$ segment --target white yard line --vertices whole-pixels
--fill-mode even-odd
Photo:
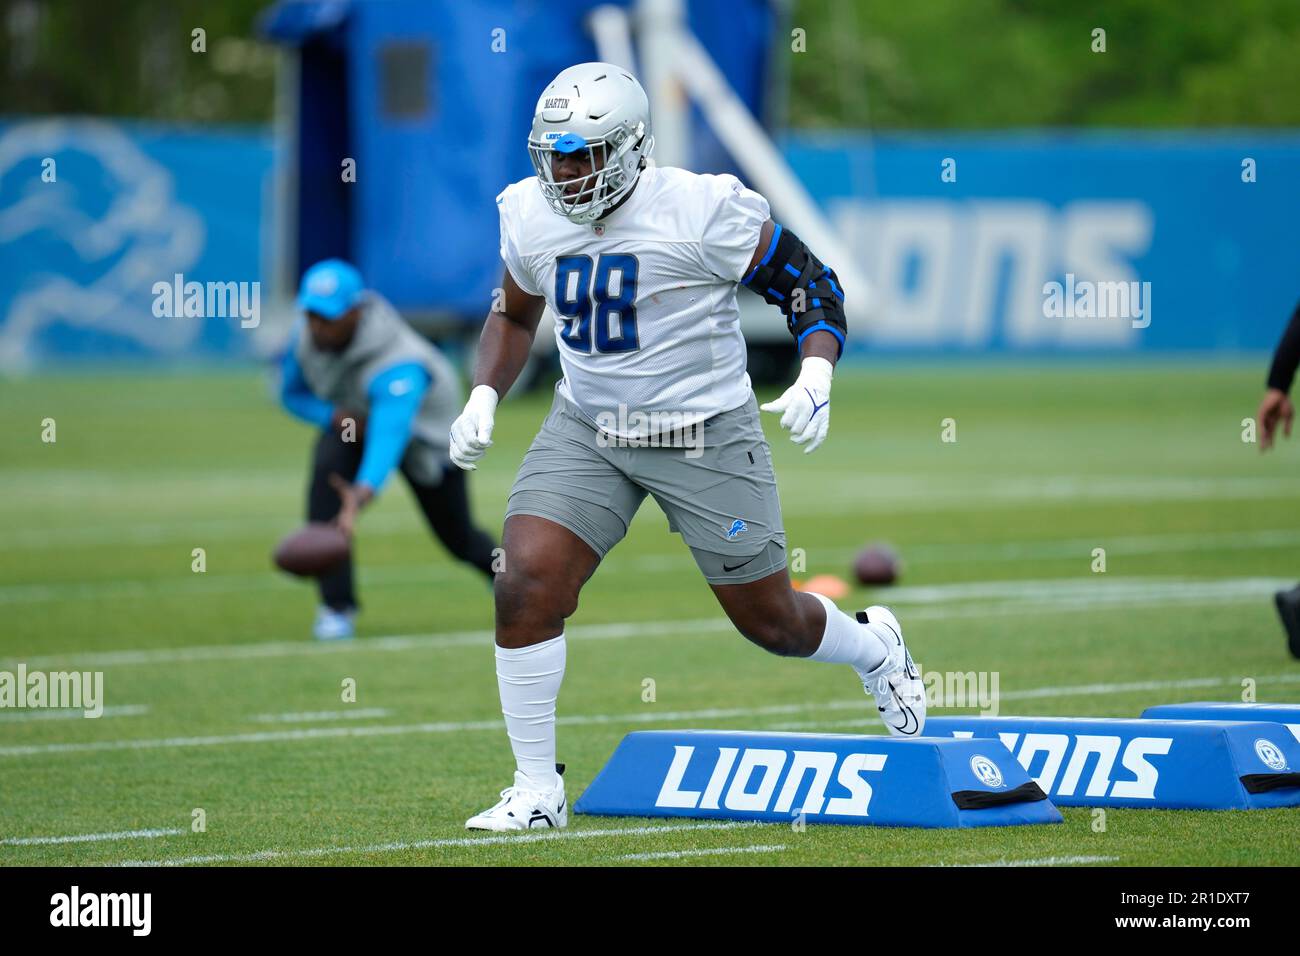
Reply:
[[[1104,546],[1110,554],[1178,553],[1220,549],[1288,547],[1300,543],[1300,528],[1233,532],[1180,532],[1134,536],[1097,535],[1089,538],[1032,540],[987,543],[961,542],[909,544],[903,551],[908,561],[1013,560],[1036,557],[1067,557],[1081,553],[1088,557],[1093,547]],[[119,548],[126,544],[146,545],[175,541],[202,543],[219,540],[273,538],[292,529],[292,522],[277,514],[261,517],[231,518],[214,521],[116,525],[27,528],[0,534],[0,546],[9,551],[20,549],[47,549],[102,545]],[[677,570],[687,558],[684,549],[632,556],[613,555],[606,559],[605,566],[646,571]],[[414,526],[410,516],[403,513],[381,513],[367,517],[366,535],[381,536],[410,534]],[[856,548],[814,548],[818,562],[852,559]],[[429,572],[451,571],[453,565],[429,565]],[[384,573],[391,568],[375,568]]]
[[[101,719],[111,717],[136,716],[148,713],[150,708],[146,705],[122,705],[118,706],[105,706],[99,718],[87,718],[84,709],[78,708],[36,709],[26,709],[10,711],[0,711],[0,722],[23,722],[53,720],[88,719]]]
[[[1163,503],[1179,501],[1293,499],[1300,491],[1300,482],[1293,478],[1239,478],[1088,476],[1027,476],[1008,480],[994,476],[970,478],[959,485],[915,475],[853,476],[842,473],[818,472],[818,493],[791,503],[790,513],[804,516],[843,515],[847,507],[859,514],[933,512],[977,506],[983,509],[1014,508],[1054,502],[1111,501],[1126,504],[1147,501]]]
[[[82,667],[99,667],[254,659],[291,656],[308,656],[366,651],[389,652],[471,646],[491,646],[495,633],[487,628],[463,631],[367,637],[352,641],[321,642],[308,640],[124,650],[97,652],[70,652],[32,657],[0,660],[0,668],[11,668],[22,662],[31,670],[75,662]],[[719,612],[718,616],[706,619],[615,623],[600,625],[576,625],[565,628],[568,640],[595,640],[732,630],[730,622]]]
[[[989,867],[1031,867],[1112,863],[1121,859],[1117,856],[1098,856],[1079,855],[1075,856],[1057,856],[1024,860],[1001,860],[970,864],[950,864],[954,866]]]
[[[1078,577],[1059,579],[982,581],[926,586],[901,586],[881,593],[880,597],[892,605],[931,604],[980,600],[1045,600],[1056,601],[1078,599],[1090,602],[1109,601],[1154,601],[1192,597],[1201,598],[1268,596],[1278,590],[1293,587],[1296,580],[1288,578],[1230,578],[1198,581],[1181,578],[1142,577],[1138,578],[1111,577],[1090,573]]]
[[[168,749],[339,738],[358,738],[415,734],[437,734],[500,730],[505,727],[500,717],[487,720],[464,722],[434,722],[400,725],[353,726],[269,731],[237,734],[58,743],[0,747],[0,757],[103,751]],[[648,711],[617,715],[571,715],[557,717],[557,723],[563,726],[596,725],[615,723],[636,724],[674,722],[686,720],[725,719],[762,715],[803,712],[817,705],[797,704],[755,708],[715,709],[684,711]]]
[[[1242,674],[1230,677],[1218,678],[1211,677],[1168,680],[1153,680],[1129,682],[1109,682],[1074,686],[1067,691],[1073,696],[1088,696],[1179,689],[1208,688],[1229,684],[1240,685]],[[1061,688],[1028,688],[1001,692],[998,696],[1004,700],[1028,700],[1053,697],[1062,694]],[[1292,683],[1300,681],[1300,672],[1288,672],[1259,678],[1259,680],[1282,683]]]
[[[210,854],[159,860],[123,860],[99,865],[134,867],[148,867],[257,862],[297,858],[315,858],[348,854],[376,854],[408,851],[418,849],[459,848],[568,841],[611,837],[638,836],[706,830],[725,830],[759,826],[751,821],[646,826],[587,830],[552,830],[492,836],[438,839],[353,846],[336,846],[289,850],[265,850],[239,854]]]
[[[502,725],[500,720],[472,723],[420,724],[381,726],[314,728],[237,734],[59,743],[0,747],[0,757],[9,757],[106,751],[170,749],[354,737],[394,736],[421,733],[432,734],[494,729]]]
[[[114,841],[132,839],[149,839],[182,834],[187,831],[180,829],[143,829],[105,833],[58,836],[11,838],[0,839],[0,846],[31,846]]]
[[[400,725],[379,725],[314,728],[222,735],[56,743],[0,747],[0,757],[12,757],[101,751],[166,749],[328,739],[495,731],[503,728],[501,718],[466,722],[434,722]],[[585,726],[610,724],[637,725],[706,720],[723,720],[805,713],[814,710],[862,710],[862,729],[875,730],[875,723],[863,700],[840,700],[749,708],[721,708],[675,711],[646,710],[621,714],[567,715],[556,718],[561,726]],[[1047,687],[1002,693],[1001,698],[1102,696],[1142,691],[1237,685],[1240,676]],[[1258,682],[1300,683],[1300,673],[1258,676]],[[858,726],[856,719],[834,723],[814,722],[803,726]]]
[[[917,543],[899,547],[900,557],[905,567],[912,564],[992,563],[1044,558],[1053,559],[1076,559],[1088,566],[1092,562],[1092,548],[1105,547],[1109,559],[1119,555],[1172,554],[1211,551],[1286,548],[1300,546],[1300,529],[1270,529],[1259,531],[1235,532],[1185,532],[1136,536],[1115,536],[1102,533],[1088,538],[1030,540],[1000,542],[981,542]],[[851,562],[861,548],[829,548],[817,547],[807,550],[818,570],[826,570],[830,565]],[[629,558],[627,562],[664,562],[675,556],[664,554]],[[659,570],[657,566],[638,570]]]
[[[628,854],[615,857],[618,861],[638,861],[675,860],[694,857],[723,856],[746,853],[773,853],[785,850],[786,845],[754,845],[717,848],[639,853]]]
[[[1076,557],[1090,562],[1092,548],[1105,547],[1108,556],[1192,552],[1214,550],[1291,547],[1300,545],[1300,529],[1271,529],[1260,531],[1238,532],[1178,533],[1138,536],[1116,536],[1101,534],[1088,538],[1062,539],[979,544],[971,542],[909,546],[901,551],[903,560],[930,563],[975,560],[1022,560],[1028,558],[1063,558]],[[855,552],[844,552],[844,559],[850,559]],[[819,549],[817,558],[823,560]]]
[[[1146,501],[1290,498],[1300,492],[1300,482],[1293,478],[1251,477],[1205,477],[1094,475],[1039,475],[1007,480],[998,476],[980,476],[958,482],[921,474],[868,475],[865,482],[862,474],[847,469],[819,468],[820,494],[787,504],[785,510],[792,514],[842,513],[845,503],[862,512],[896,511],[907,505],[913,510],[933,510],[977,504],[992,508],[1065,500]],[[17,548],[57,548],[80,545],[143,543],[214,540],[286,533],[292,526],[291,511],[273,511],[264,515],[217,521],[178,520],[168,523],[9,527],[0,536],[0,547],[10,550]],[[25,486],[13,488],[21,501],[24,492],[73,496],[85,504],[88,495],[102,495],[106,503],[118,503],[103,488],[111,488],[120,499],[123,477],[90,471],[66,476],[34,474]],[[210,476],[198,482],[185,481],[183,491],[194,497],[247,497],[250,479],[247,475]],[[380,512],[368,518],[366,527],[382,533],[410,530],[414,519],[409,512]],[[257,485],[277,497],[286,486],[298,487],[300,475],[258,476]],[[509,486],[509,480],[499,483],[502,499]],[[154,494],[152,485],[142,493]]]
[[[1239,685],[1241,677],[1226,677],[1187,678],[1174,680],[1129,682],[1031,688],[999,692],[999,701],[1026,700],[1067,697],[1105,696],[1121,694],[1184,689],[1213,688],[1228,685]],[[860,726],[860,719],[849,720],[781,722],[768,725],[761,729],[774,732],[789,731],[821,730]],[[1282,683],[1300,683],[1300,673],[1291,672],[1258,677],[1259,682]],[[836,701],[823,705],[828,709],[843,706],[845,702]],[[931,709],[929,716],[945,716],[940,709]],[[975,707],[953,709],[970,712]],[[975,716],[964,712],[962,716]]]
[[[386,708],[359,708],[361,709],[252,715],[249,719],[261,723],[304,723],[329,722],[341,720],[391,717],[392,711]]]
[[[974,614],[990,616],[1042,613],[1061,608],[1103,610],[1252,601],[1294,585],[1294,579],[1247,577],[1203,581],[1154,578],[1107,578],[1101,574],[1082,578],[1011,581],[965,582],[947,585],[903,587],[877,592],[876,599],[901,608],[903,621],[967,619]],[[307,640],[86,652],[73,651],[0,660],[0,670],[25,663],[30,670],[74,665],[80,668],[246,659],[360,652],[395,652],[492,644],[492,630],[475,630],[366,637],[354,641],[318,642]],[[571,626],[565,631],[569,640],[598,640],[729,632],[735,629],[721,612],[711,618],[670,621],[647,621]],[[992,603],[973,607],[969,602],[989,599]]]
[[[302,586],[300,582],[272,571],[243,574],[190,573],[187,566],[175,577],[11,585],[0,587],[0,605],[41,603],[128,597],[154,597],[172,595],[213,595],[242,594],[253,591],[277,591],[290,592]],[[412,564],[399,567],[370,568],[361,572],[361,584],[431,583],[461,577],[468,579],[471,572],[451,564]]]
[[[1209,550],[1293,547],[1300,543],[1300,530],[1274,529],[1261,531],[1130,536],[1098,535],[1092,538],[1064,539],[980,544],[971,542],[911,545],[901,551],[904,562],[951,564],[956,561],[978,561],[983,563],[1041,558],[1078,558],[1082,566],[1090,565],[1092,548],[1105,547],[1109,556],[1191,552]],[[272,572],[242,574],[207,574],[175,577],[11,585],[0,587],[0,605],[178,593],[215,595],[254,590],[292,590],[298,583]],[[379,585],[452,580],[467,574],[466,569],[447,562],[366,568],[362,582]],[[615,555],[604,562],[606,572],[674,573],[690,565],[685,550],[623,557]],[[857,549],[839,548],[814,548],[809,551],[818,567],[851,561]],[[187,534],[187,540],[205,538],[200,534]],[[394,523],[394,527],[410,528],[409,522]]]
[[[178,541],[191,541],[198,545],[217,540],[255,539],[287,533],[294,528],[294,515],[278,512],[257,516],[229,517],[218,520],[195,521],[191,520],[168,523],[133,522],[129,524],[81,525],[53,528],[29,528],[12,530],[0,536],[0,546],[11,551],[18,548],[38,550],[103,545],[117,548],[125,544],[144,545]],[[414,515],[392,512],[367,515],[366,534],[411,533]]]

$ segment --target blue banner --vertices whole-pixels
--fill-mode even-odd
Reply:
[[[784,143],[788,160],[847,237],[869,279],[877,318],[849,336],[852,349],[927,354],[1184,354],[1271,350],[1300,293],[1293,223],[1300,220],[1300,192],[1291,187],[1288,171],[1300,168],[1300,134],[1110,134],[934,134],[923,136],[802,135]],[[246,358],[251,356],[270,256],[272,142],[269,130],[196,130],[75,119],[0,122],[0,369],[69,360]],[[352,185],[366,212],[357,218],[358,259],[375,267],[366,278],[414,312],[442,313],[477,322],[486,287],[500,272],[493,189],[481,195],[484,215],[456,218],[454,247],[463,260],[452,272],[430,272],[431,250],[446,248],[447,217],[422,202],[403,230],[389,228],[413,185],[379,174]],[[362,158],[403,153],[403,141],[363,145]]]
[[[1144,718],[1170,720],[1234,720],[1252,722],[1275,722],[1286,726],[1300,743],[1300,704],[1281,704],[1226,702],[1192,702],[1188,703],[1159,705],[1146,708],[1140,715]]]
[[[1300,806],[1300,745],[1282,724],[1269,722],[1041,717],[930,717],[925,728],[927,736],[1000,741],[1057,805],[1182,809],[1245,809]]]
[[[56,359],[95,360],[239,357],[252,354],[251,338],[260,320],[263,226],[270,221],[267,203],[272,156],[270,134],[262,131],[199,132],[83,119],[52,119],[0,124],[0,356],[0,368],[22,368]]]
[[[847,236],[873,286],[878,320],[850,337],[857,348],[960,352],[1170,352],[1272,349],[1300,295],[1300,249],[1294,237],[1300,202],[1293,171],[1300,167],[1300,134],[1118,131],[1103,133],[938,133],[912,136],[845,134],[791,136],[784,151],[799,176]]]
[[[813,823],[962,828],[1062,822],[1062,816],[998,740],[938,740],[866,736],[686,730],[630,732],[574,807],[578,814],[752,820],[784,823],[800,817]]]

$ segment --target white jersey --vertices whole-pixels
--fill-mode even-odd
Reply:
[[[751,394],[736,294],[770,212],[767,200],[729,175],[699,175],[678,168],[652,166],[643,170],[629,200],[597,224],[577,225],[550,210],[534,176],[511,185],[497,199],[500,215],[501,255],[513,279],[526,293],[543,297],[556,317],[555,332],[564,375],[559,391],[604,430],[626,438],[640,438],[688,425],[744,404]]]

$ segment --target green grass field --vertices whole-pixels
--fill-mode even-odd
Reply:
[[[314,591],[271,571],[269,548],[300,520],[311,433],[279,412],[256,373],[51,377],[0,382],[0,615],[0,669],[103,670],[107,712],[100,720],[0,711],[0,863],[97,864],[129,861],[354,865],[447,864],[958,864],[1049,860],[1120,865],[1296,864],[1300,810],[1233,812],[1108,811],[1104,832],[1094,832],[1092,811],[1066,808],[1064,825],[958,831],[702,823],[575,817],[560,835],[468,838],[462,823],[510,782],[512,763],[500,720],[492,659],[490,594],[476,574],[452,564],[430,538],[400,479],[361,521],[361,638],[342,647],[309,640]],[[1300,663],[1289,658],[1270,594],[1300,576],[1300,437],[1266,457],[1240,435],[1262,391],[1263,365],[847,368],[837,378],[830,439],[806,458],[769,421],[790,547],[805,549],[807,572],[846,574],[853,553],[871,539],[893,542],[906,562],[897,588],[854,592],[842,607],[891,602],[924,669],[999,672],[1003,714],[1134,716],[1154,702],[1240,698],[1243,678],[1254,679],[1259,701],[1300,701]],[[578,797],[628,730],[655,727],[883,732],[850,669],[768,657],[731,631],[684,547],[651,501],[587,588],[571,625],[568,670],[560,705],[560,749],[571,799]],[[477,516],[498,535],[508,487],[550,397],[537,394],[502,406],[493,448],[471,482]],[[56,419],[57,442],[41,442],[43,418]],[[943,419],[955,418],[957,442],[940,441]],[[206,572],[191,571],[193,548],[206,549]],[[1093,549],[1105,548],[1106,573],[1093,573]],[[346,679],[356,681],[356,703],[341,700]],[[656,701],[642,702],[644,679],[655,680]],[[207,829],[193,833],[194,810],[202,809]]]

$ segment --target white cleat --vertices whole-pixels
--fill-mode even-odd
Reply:
[[[354,637],[354,611],[337,611],[322,604],[317,610],[316,616],[313,628],[313,635],[317,640],[328,641],[350,639]]]
[[[500,802],[491,808],[470,818],[465,825],[466,829],[505,832],[519,830],[552,828],[559,829],[567,826],[567,804],[562,777],[564,764],[557,764],[557,787],[549,792],[527,788],[527,779],[517,770],[515,774],[515,785],[502,791]]]
[[[865,690],[874,697],[879,712],[891,735],[898,737],[916,737],[921,736],[926,717],[926,698],[920,672],[915,665],[902,637],[900,624],[892,612],[884,606],[871,606],[855,615],[859,623],[872,626],[874,632],[889,646],[889,653],[884,662],[872,671],[859,674],[863,680]]]

